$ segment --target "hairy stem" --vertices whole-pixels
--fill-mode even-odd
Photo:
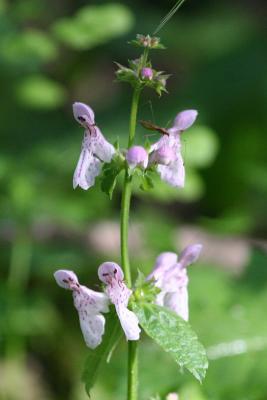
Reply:
[[[126,169],[125,174],[122,196],[121,213],[121,260],[122,266],[124,270],[126,282],[130,288],[132,284],[129,258],[128,243],[128,236],[129,214],[130,209],[131,189],[131,179]],[[132,101],[130,118],[129,133],[128,147],[132,146],[134,141],[136,126],[137,113],[140,94],[140,89],[136,88],[134,91]]]
[[[130,288],[132,283],[130,266],[128,244],[128,233],[129,217],[131,194],[131,179],[126,168],[125,175],[122,195],[121,214],[121,263],[124,270],[126,282]],[[138,375],[137,352],[137,342],[129,341],[128,346],[128,381],[127,400],[137,400],[138,396]],[[136,88],[134,91],[132,101],[130,118],[129,133],[128,148],[132,146],[134,142],[138,107],[140,92],[140,88]]]

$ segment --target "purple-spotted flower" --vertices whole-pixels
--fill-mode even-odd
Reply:
[[[99,278],[102,282],[106,284],[106,293],[110,300],[114,305],[123,330],[124,330],[127,340],[138,340],[140,336],[140,329],[138,323],[138,319],[136,315],[131,311],[127,308],[130,296],[131,296],[132,292],[123,282],[124,276],[123,272],[119,265],[113,262],[105,262],[99,266],[98,273]]]
[[[145,169],[147,169],[146,168],[148,164],[148,154],[146,150],[141,146],[133,146],[127,151],[126,156],[126,160],[128,164],[130,169],[132,169],[136,167],[137,166],[139,166]]]
[[[109,304],[109,300],[106,294],[94,291],[84,286],[80,285],[77,277],[74,272],[67,270],[59,270],[54,273],[55,279],[59,286],[72,291],[74,301],[74,305],[78,312],[79,316],[80,325],[86,345],[90,348],[94,349],[101,343],[104,332],[105,324],[105,317],[101,314],[109,311],[108,304]]]
[[[152,80],[153,76],[153,72],[152,68],[148,67],[145,67],[141,69],[141,75],[142,79],[147,80]]]
[[[177,114],[172,127],[167,130],[168,135],[164,135],[158,142],[151,146],[149,160],[150,164],[157,163],[157,170],[162,180],[175,187],[184,187],[185,173],[184,165],[181,153],[181,149],[180,134],[191,126],[194,122],[198,114],[196,110],[186,110]]]
[[[202,244],[195,244],[187,247],[182,251],[179,257],[174,253],[168,252],[161,253],[156,260],[156,262],[152,272],[147,278],[147,280],[154,279],[155,281],[155,286],[162,290],[157,296],[156,301],[157,304],[168,308],[174,311],[185,320],[188,321],[189,316],[188,299],[188,277],[186,267],[196,261],[199,256],[202,249]]]
[[[94,185],[95,179],[101,172],[102,164],[105,162],[110,162],[115,152],[113,145],[106,141],[100,130],[95,123],[95,118],[93,110],[87,105],[76,101],[73,105],[73,113],[75,118],[85,129],[84,140],[83,138],[81,153],[74,173],[73,182],[73,186],[75,189],[79,185],[82,189],[86,190]]]

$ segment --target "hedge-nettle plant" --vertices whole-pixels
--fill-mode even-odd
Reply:
[[[158,173],[161,179],[178,190],[184,186],[186,175],[181,150],[181,136],[197,119],[197,110],[187,110],[179,112],[175,117],[172,125],[169,129],[161,128],[147,121],[142,121],[143,126],[156,131],[160,138],[154,144],[135,145],[135,135],[139,100],[142,92],[146,87],[153,89],[160,95],[165,92],[168,75],[154,68],[149,58],[149,51],[163,48],[158,37],[138,35],[132,44],[144,50],[138,59],[130,61],[128,67],[118,64],[117,80],[130,83],[133,91],[129,128],[128,149],[120,149],[118,145],[113,145],[106,140],[96,123],[94,112],[90,106],[79,102],[73,103],[73,113],[76,120],[85,129],[80,156],[74,173],[73,186],[86,190],[93,186],[97,177],[101,183],[101,189],[111,197],[119,174],[124,173],[121,208],[121,266],[109,260],[98,267],[98,277],[102,284],[102,291],[97,292],[80,284],[76,275],[73,271],[62,269],[56,271],[54,275],[58,285],[72,292],[75,307],[78,312],[82,333],[86,344],[94,353],[89,352],[83,376],[88,394],[94,382],[97,368],[102,358],[110,358],[110,353],[122,332],[128,343],[128,400],[138,400],[138,344],[143,331],[162,347],[175,361],[181,368],[186,368],[200,381],[204,378],[208,363],[204,349],[189,325],[188,292],[188,280],[187,267],[198,259],[202,248],[201,244],[191,244],[178,255],[171,252],[161,253],[157,258],[150,274],[145,277],[140,271],[136,281],[133,285],[128,249],[128,228],[132,180],[139,180],[140,188],[147,190],[153,188],[153,177]]]

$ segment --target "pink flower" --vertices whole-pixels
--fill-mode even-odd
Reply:
[[[157,142],[153,145],[151,147],[149,159],[150,164],[154,163],[158,164],[157,169],[162,179],[171,185],[177,187],[184,187],[185,173],[184,165],[181,153],[181,149],[180,134],[191,126],[194,122],[197,116],[197,110],[185,110],[176,115],[173,126],[169,129],[167,131],[169,135],[165,135]]]
[[[152,80],[153,76],[153,71],[152,69],[148,67],[143,67],[141,71],[141,75],[142,79],[147,80]]]
[[[186,267],[196,261],[202,249],[202,245],[198,244],[187,246],[182,252],[179,257],[174,253],[170,252],[161,253],[156,260],[156,262],[152,272],[146,279],[155,279],[155,285],[162,290],[157,296],[156,303],[159,305],[169,308],[175,312],[185,320],[188,321],[189,316],[188,299],[188,292],[187,288],[188,284],[188,277]]]
[[[104,293],[96,292],[86,287],[79,284],[78,279],[74,272],[67,270],[59,270],[54,273],[55,279],[59,286],[72,291],[74,301],[74,305],[78,312],[81,328],[86,345],[90,348],[94,349],[101,343],[105,325],[105,317],[101,314],[109,311],[108,305],[109,303],[108,297]]]
[[[147,169],[146,168],[148,164],[148,154],[146,150],[141,146],[133,146],[127,151],[126,155],[126,159],[128,164],[131,169],[136,168],[134,167],[139,166],[145,169]]]
[[[110,162],[115,152],[114,147],[105,139],[100,130],[95,124],[94,113],[90,107],[83,103],[75,102],[73,105],[73,113],[75,118],[85,129],[85,133],[82,145],[81,153],[74,173],[73,182],[73,186],[75,189],[79,185],[82,189],[86,190],[94,185],[95,179],[101,172],[102,164],[105,162]]]
[[[99,266],[98,273],[99,279],[106,284],[106,293],[110,300],[114,305],[123,330],[124,330],[127,340],[139,340],[140,334],[140,329],[138,325],[138,319],[136,315],[131,311],[127,308],[130,296],[131,296],[132,292],[123,282],[124,276],[123,272],[119,265],[113,262],[105,262]]]

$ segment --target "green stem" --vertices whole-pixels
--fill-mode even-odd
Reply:
[[[131,194],[131,178],[128,173],[126,168],[125,175],[122,195],[121,214],[121,261],[125,274],[125,278],[128,285],[130,287],[132,286],[130,266],[128,244],[128,233],[129,217]],[[128,148],[132,146],[134,141],[136,127],[137,113],[140,94],[140,89],[136,88],[134,91],[132,100],[130,120],[129,133]]]
[[[125,278],[128,285],[130,288],[132,285],[131,272],[130,267],[128,243],[128,232],[129,218],[131,194],[131,178],[126,168],[122,195],[121,214],[121,263],[125,273]],[[133,341],[129,341],[128,346],[128,381],[127,400],[137,400],[138,396],[138,370],[137,355],[137,342]],[[140,88],[136,88],[134,91],[132,101],[130,118],[129,133],[128,148],[134,144],[138,106],[140,95]]]
[[[127,399],[130,400],[137,400],[138,398],[138,342],[136,341],[129,341],[128,346],[128,386]]]
[[[121,212],[121,263],[125,274],[125,278],[128,285],[130,287],[132,286],[130,266],[128,246],[128,234],[129,212],[130,208],[131,190],[131,179],[128,175],[127,171],[125,171],[125,175],[124,182],[122,197]]]
[[[134,91],[133,94],[131,109],[130,121],[129,130],[128,148],[132,146],[134,141],[135,134],[136,128],[136,123],[138,107],[141,90],[141,89],[137,87]]]
[[[129,218],[131,194],[131,182],[132,178],[129,175],[126,167],[122,196],[121,213],[121,263],[124,270],[126,282],[131,289],[132,284],[128,245],[128,234]],[[128,381],[127,400],[138,400],[138,341],[129,341],[128,346]],[[128,149],[134,144],[138,107],[141,91],[141,87],[138,86],[134,89],[131,107],[129,130]],[[140,73],[141,68],[146,65],[148,54],[148,48],[146,48],[143,53],[143,57],[139,72]]]

